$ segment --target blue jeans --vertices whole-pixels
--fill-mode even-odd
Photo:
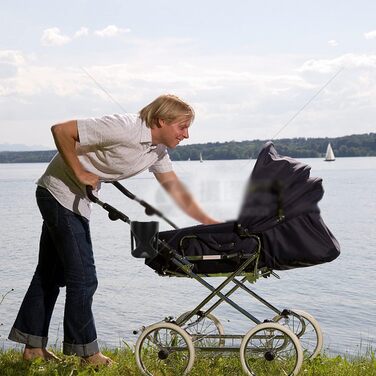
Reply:
[[[22,304],[15,322],[9,335],[9,339],[33,347],[43,348],[47,345],[50,320],[60,288],[66,285],[66,296],[64,316],[64,335],[63,352],[68,355],[89,356],[99,351],[95,326],[92,310],[92,299],[97,287],[97,280],[89,228],[89,220],[61,206],[48,190],[38,186],[36,193],[37,203],[43,218],[43,224],[40,244],[38,265]]]

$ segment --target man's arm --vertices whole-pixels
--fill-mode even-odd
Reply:
[[[76,144],[79,140],[78,129],[76,120],[72,120],[67,122],[54,125],[50,128],[53,135],[56,146],[63,159],[67,165],[73,172],[81,184],[85,185],[89,185],[94,189],[97,187],[99,179],[97,175],[91,173],[85,170],[79,160],[76,151]]]
[[[214,224],[219,222],[207,215],[201,208],[173,171],[163,173],[154,173],[156,178],[162,186],[170,195],[182,210],[187,214],[196,220],[204,224]]]

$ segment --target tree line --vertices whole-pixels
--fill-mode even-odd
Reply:
[[[287,155],[294,158],[324,158],[328,143],[330,142],[336,157],[376,156],[376,133],[367,133],[369,134],[352,135],[334,138],[300,138],[278,139],[273,141],[278,151],[282,155]],[[251,141],[239,141],[219,142],[179,146],[175,149],[170,149],[169,152],[171,159],[177,161],[194,160],[198,160],[201,152],[203,159],[210,160],[255,159],[263,145],[267,140],[253,140]],[[0,152],[0,163],[42,163],[49,162],[56,153],[56,150],[49,150],[45,151],[6,151]]]
[[[376,156],[376,133],[368,133],[370,134],[353,135],[334,138],[295,138],[274,140],[273,142],[280,154],[289,156],[295,158],[324,158],[329,141],[336,157]],[[203,159],[210,160],[221,160],[257,158],[259,152],[263,145],[268,140],[255,140],[251,141],[243,141],[239,142],[233,141],[220,143],[220,142],[179,146],[175,149],[168,151],[172,160],[198,160],[202,154]]]

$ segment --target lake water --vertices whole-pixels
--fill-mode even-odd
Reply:
[[[332,263],[303,269],[279,272],[281,279],[271,278],[260,280],[253,286],[254,290],[279,308],[295,308],[305,310],[317,318],[324,332],[325,349],[333,353],[359,354],[376,347],[376,285],[375,280],[376,248],[375,220],[376,215],[376,158],[339,158],[330,164],[318,159],[302,160],[312,166],[311,176],[323,177],[325,194],[320,206],[324,220],[341,244],[341,256]],[[135,342],[136,336],[131,333],[142,325],[148,325],[168,316],[176,316],[193,308],[209,292],[194,280],[160,277],[139,260],[131,257],[129,226],[121,222],[111,222],[100,206],[94,206],[91,224],[99,284],[94,301],[94,309],[99,339],[102,345],[112,347]],[[6,339],[36,265],[41,219],[34,199],[35,181],[45,169],[46,164],[0,164],[0,298],[12,288],[0,307],[0,349],[17,346]],[[236,217],[241,201],[244,187],[255,161],[237,160],[236,161],[174,162],[175,170],[208,213],[221,220],[228,220]],[[123,183],[129,190],[153,204],[181,227],[192,225],[193,221],[176,208],[150,173],[144,173]],[[125,197],[111,185],[104,185],[100,197],[123,211],[133,220],[147,220],[140,206]],[[253,324],[227,304],[223,304],[214,312],[223,323],[226,333],[244,334]],[[60,346],[62,339],[62,316],[65,292],[62,288],[51,323],[49,344]],[[233,299],[262,320],[273,316],[271,312],[240,291]],[[220,283],[221,278],[209,278],[209,283]],[[163,230],[169,229],[168,224],[160,223]]]

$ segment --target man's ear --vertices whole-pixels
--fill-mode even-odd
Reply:
[[[162,128],[163,127],[167,124],[165,120],[158,118],[157,120],[156,118],[156,123],[158,128]]]
[[[160,122],[159,124],[160,119],[156,118],[154,118],[151,123],[151,124],[150,128],[153,129],[157,128],[161,128]]]

